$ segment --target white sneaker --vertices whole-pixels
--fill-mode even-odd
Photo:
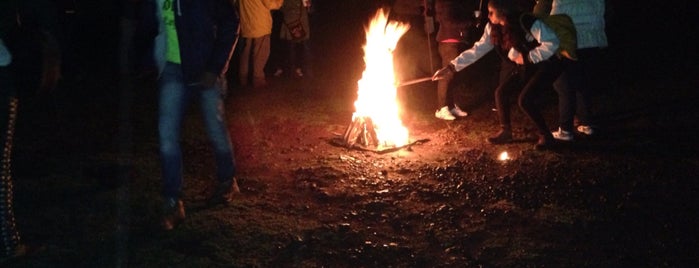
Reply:
[[[444,120],[454,120],[456,119],[449,110],[447,106],[445,106],[435,112],[435,117]]]
[[[301,69],[302,68],[296,68],[295,71],[295,75],[300,78],[302,78],[304,75]]]
[[[283,70],[280,68],[278,68],[273,75],[276,77],[278,77],[282,75],[283,74]]]
[[[588,125],[578,125],[577,127],[577,131],[581,133],[589,136],[594,134],[594,131],[592,127]]]
[[[457,106],[459,105],[455,105],[450,111],[452,115],[454,115],[456,117],[464,117],[468,116],[468,113],[460,109],[461,108]]]
[[[562,130],[560,127],[559,128],[557,131],[553,132],[552,131],[552,135],[555,139],[565,141],[572,141],[574,138],[573,134],[571,132]]]

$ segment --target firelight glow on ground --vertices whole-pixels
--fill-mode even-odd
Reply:
[[[354,104],[356,110],[353,115],[353,119],[359,117],[368,117],[372,119],[380,146],[387,147],[394,146],[399,147],[409,143],[409,135],[408,130],[403,124],[399,116],[400,110],[397,99],[397,93],[393,61],[393,52],[401,36],[409,30],[409,24],[401,23],[394,21],[388,21],[388,12],[380,9],[371,21],[366,33],[366,43],[364,47],[364,60],[366,66],[361,78],[358,82],[358,97]]]

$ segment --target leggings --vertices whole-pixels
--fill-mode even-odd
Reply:
[[[559,59],[554,58],[536,64],[528,65],[517,65],[508,61],[503,61],[501,65],[500,81],[498,86],[495,91],[495,101],[499,120],[502,127],[507,128],[511,128],[510,105],[509,107],[510,96],[519,91],[518,98],[518,105],[522,110],[534,123],[540,135],[551,135],[546,123],[541,113],[538,100],[543,90],[555,80],[562,70]]]

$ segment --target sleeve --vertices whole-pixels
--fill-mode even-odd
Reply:
[[[529,51],[528,55],[528,59],[530,62],[535,64],[548,59],[555,54],[559,47],[560,42],[554,31],[540,20],[536,19],[534,22],[530,30],[531,33],[534,39],[536,39],[540,45]]]
[[[233,52],[238,38],[239,19],[235,10],[227,1],[217,0],[216,3],[214,13],[216,25],[216,39],[210,60],[208,64],[207,71],[220,75],[228,63]]]
[[[484,32],[479,41],[478,41],[469,49],[462,52],[461,54],[451,61],[451,63],[455,68],[456,71],[460,71],[475,62],[489,52],[494,48],[490,38],[492,29],[490,23],[488,23],[485,28]]]

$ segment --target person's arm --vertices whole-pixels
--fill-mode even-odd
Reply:
[[[555,54],[559,46],[560,42],[554,31],[540,20],[535,20],[535,21],[530,30],[531,33],[540,45],[528,52],[528,61],[535,64],[548,59]]]
[[[490,24],[487,24],[481,39],[477,42],[469,49],[464,51],[458,56],[450,62],[447,66],[442,68],[433,74],[432,79],[433,81],[450,78],[457,72],[462,70],[478,60],[493,49],[494,47],[491,41],[490,34],[492,29]]]
[[[218,76],[222,74],[223,70],[228,63],[233,52],[238,36],[239,19],[235,10],[227,0],[216,0],[216,4],[214,6],[214,20],[216,24],[216,38],[214,46],[206,66],[206,72],[209,72]]]
[[[492,28],[490,24],[487,24],[483,33],[479,41],[478,41],[469,49],[462,52],[461,54],[451,61],[451,63],[454,67],[456,71],[460,71],[478,60],[489,52],[494,48],[490,37]]]
[[[535,20],[530,30],[531,36],[527,35],[528,41],[534,41],[529,39],[533,37],[539,44],[539,45],[530,50],[527,54],[528,55],[526,59],[523,58],[523,54],[514,48],[510,49],[508,53],[508,58],[514,62],[521,65],[521,64],[530,63],[535,64],[548,59],[555,54],[559,46],[560,42],[554,31],[544,23],[539,20]]]

